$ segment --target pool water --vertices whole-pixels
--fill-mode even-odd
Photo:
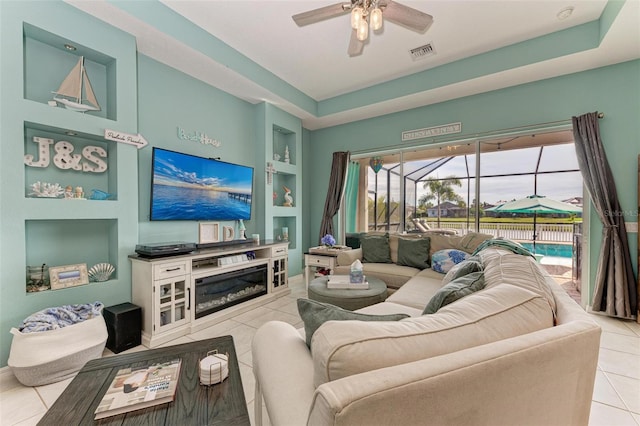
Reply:
[[[573,252],[573,248],[571,244],[558,244],[540,243],[536,243],[535,254],[540,254],[546,256],[550,256],[568,258],[572,258]],[[533,244],[531,243],[522,242],[520,244],[532,252],[533,252]]]

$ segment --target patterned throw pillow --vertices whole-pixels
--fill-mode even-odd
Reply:
[[[455,265],[462,262],[471,255],[461,250],[451,249],[445,249],[436,252],[432,255],[431,264],[434,271],[445,274]]]

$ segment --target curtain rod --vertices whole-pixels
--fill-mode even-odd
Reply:
[[[445,144],[451,142],[459,142],[461,143],[485,139],[498,136],[505,137],[515,133],[525,133],[537,129],[546,133],[553,131],[553,127],[565,127],[572,124],[572,119],[561,120],[535,124],[502,129],[476,133],[460,139],[456,136],[451,136],[439,138],[425,138],[411,144],[379,150],[371,149],[351,152],[352,157],[364,156],[366,154],[372,154],[381,155],[389,153],[394,153],[426,146],[424,142],[431,142],[427,145],[431,147],[441,144]],[[597,118],[601,119],[605,116],[603,112],[598,112]]]

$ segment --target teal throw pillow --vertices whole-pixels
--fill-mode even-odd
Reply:
[[[368,263],[392,263],[390,255],[390,251],[389,238],[388,233],[384,235],[363,235],[361,238],[361,245],[363,256],[363,262]]]
[[[410,317],[406,314],[373,315],[363,314],[350,311],[341,308],[337,306],[308,299],[298,298],[297,303],[298,309],[300,316],[304,323],[306,340],[306,344],[310,347],[312,337],[314,333],[324,322],[332,320],[349,320],[372,321],[395,321]]]
[[[429,257],[430,245],[430,239],[427,237],[413,239],[399,238],[398,241],[398,259],[397,264],[399,265],[408,266],[420,269],[426,269],[430,267]]]
[[[465,260],[453,266],[447,273],[443,279],[442,283],[446,284],[458,278],[469,274],[473,272],[479,272],[484,270],[484,268],[479,257],[480,256],[471,256]]]
[[[432,314],[437,312],[440,308],[457,300],[482,289],[485,287],[484,272],[474,272],[458,278],[442,287],[431,299],[425,308],[422,314]]]

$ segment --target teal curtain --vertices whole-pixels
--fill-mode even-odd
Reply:
[[[345,197],[343,201],[345,209],[346,220],[345,227],[346,232],[349,233],[356,232],[358,191],[359,184],[360,164],[357,162],[351,161],[348,166],[346,187],[345,190]]]

